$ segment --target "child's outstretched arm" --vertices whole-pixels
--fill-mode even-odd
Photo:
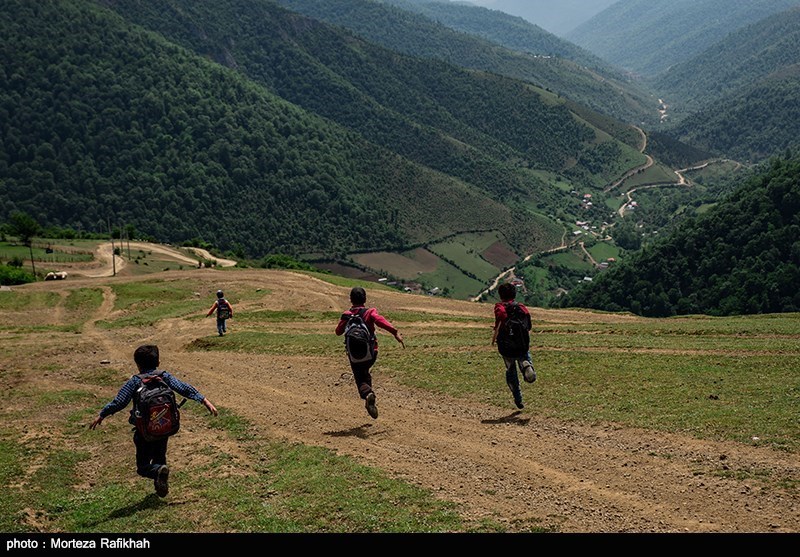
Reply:
[[[93,430],[101,424],[105,417],[113,414],[126,407],[128,403],[132,400],[135,391],[138,385],[135,379],[131,378],[122,387],[114,399],[103,408],[93,422],[88,427]]]
[[[375,309],[372,315],[374,320],[374,324],[392,334],[397,341],[405,348],[404,340],[402,335],[386,318],[382,316]]]
[[[212,315],[212,314],[217,307],[218,303],[217,304],[216,300],[208,312],[207,315],[208,316]]]
[[[216,408],[211,402],[208,398],[204,398],[202,402],[202,403],[209,411],[212,415],[217,416],[218,412]]]

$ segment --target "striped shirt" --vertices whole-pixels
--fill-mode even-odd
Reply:
[[[139,375],[133,375],[121,388],[115,398],[100,411],[100,417],[104,418],[117,412],[125,408],[132,399],[135,393],[142,384],[142,380]],[[169,373],[164,371],[161,376],[165,383],[175,392],[186,398],[201,402],[205,399],[192,385],[182,382]],[[130,423],[134,424],[133,408],[129,420]],[[156,370],[152,370],[144,373],[151,373]]]

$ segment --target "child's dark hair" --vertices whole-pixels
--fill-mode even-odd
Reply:
[[[134,353],[134,360],[141,371],[149,371],[157,368],[159,364],[159,348],[155,345],[142,345],[137,348]]]
[[[510,300],[514,300],[516,296],[516,288],[514,284],[510,283],[504,283],[499,286],[498,291],[501,300],[505,301]]]
[[[353,287],[350,293],[350,300],[353,305],[363,305],[366,301],[366,293],[363,287]]]

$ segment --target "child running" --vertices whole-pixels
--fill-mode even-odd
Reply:
[[[170,470],[167,465],[166,455],[169,436],[176,433],[178,424],[177,407],[160,409],[157,418],[170,429],[165,429],[163,437],[149,440],[144,438],[154,431],[144,424],[149,416],[142,416],[140,410],[140,402],[144,392],[150,389],[159,388],[163,385],[185,397],[202,403],[215,417],[218,413],[214,405],[191,385],[182,382],[166,371],[159,371],[159,351],[156,345],[141,345],[134,351],[134,360],[140,373],[132,376],[122,387],[114,399],[101,410],[98,416],[89,426],[92,431],[107,417],[125,408],[129,402],[134,401],[128,421],[134,426],[133,442],[136,448],[136,457],[137,473],[141,476],[153,479],[156,493],[159,497],[165,497],[168,493],[168,479]],[[175,402],[173,396],[167,405]],[[165,405],[162,400],[161,407]]]
[[[219,337],[227,333],[226,321],[234,316],[231,304],[224,298],[224,294],[222,290],[218,290],[216,294],[217,298],[207,313],[207,317],[212,315],[216,310],[217,316],[216,322]]]
[[[372,379],[370,371],[377,358],[378,352],[378,346],[375,330],[377,326],[391,333],[397,341],[405,348],[402,334],[385,318],[379,314],[375,307],[366,308],[366,291],[360,287],[354,287],[350,293],[351,308],[343,313],[334,333],[338,336],[345,334],[345,345],[353,374],[360,397],[365,401],[366,410],[373,419],[377,419],[378,413],[375,394],[372,388]]]
[[[516,287],[510,283],[504,283],[499,286],[498,290],[501,300],[494,306],[495,321],[492,345],[497,344],[499,352],[503,358],[506,371],[506,381],[514,399],[515,405],[520,409],[524,408],[517,369],[518,365],[526,382],[533,383],[536,379],[536,373],[533,366],[529,349],[529,332],[532,326],[530,314],[525,305],[515,301],[516,293]]]

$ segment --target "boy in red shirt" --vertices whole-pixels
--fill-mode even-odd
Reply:
[[[517,369],[518,365],[526,382],[533,383],[536,379],[536,375],[529,350],[529,332],[531,328],[531,320],[529,312],[525,305],[515,301],[516,293],[516,287],[510,283],[503,283],[498,289],[501,301],[494,305],[495,323],[492,344],[498,346],[498,350],[503,358],[506,369],[506,381],[512,393],[516,406],[520,409],[524,408]]]
[[[350,293],[351,308],[343,313],[334,333],[338,336],[345,334],[345,342],[352,370],[360,397],[365,400],[365,406],[370,416],[375,420],[378,416],[375,393],[372,388],[372,379],[370,371],[377,358],[378,343],[375,334],[375,325],[392,334],[397,341],[405,348],[402,335],[391,323],[378,313],[377,308],[366,308],[366,291],[360,287],[354,287]],[[359,333],[364,336],[359,338]]]

